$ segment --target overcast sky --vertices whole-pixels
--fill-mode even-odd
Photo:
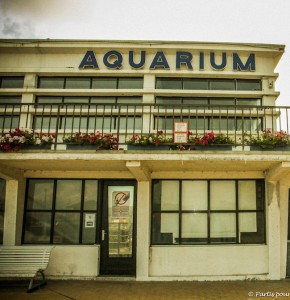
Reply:
[[[278,104],[283,105],[290,105],[290,15],[290,0],[145,0],[141,1],[135,0],[0,0],[0,38],[67,39],[124,40],[161,40],[184,41],[229,42],[245,42],[282,44],[286,45],[286,51],[276,70],[280,75],[275,88],[281,92]]]

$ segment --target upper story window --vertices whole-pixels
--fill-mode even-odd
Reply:
[[[8,76],[10,77],[0,77],[0,88],[23,88],[24,78],[25,77],[12,77]]]
[[[199,98],[193,97],[160,97],[160,96],[155,98],[155,103],[158,104],[166,104],[170,105],[177,104],[181,104],[203,106],[209,105],[214,106],[225,105],[225,106],[229,105],[246,106],[261,106],[262,102],[260,98],[237,98],[223,97],[225,98],[217,97],[208,98],[206,97],[197,97]]]
[[[261,81],[257,79],[224,79],[206,78],[202,79],[198,78],[156,78],[156,89],[168,89],[199,90],[229,90],[252,91],[261,90]]]
[[[38,88],[68,89],[143,89],[143,77],[40,77],[38,83]]]

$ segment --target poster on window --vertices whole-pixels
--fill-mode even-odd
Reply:
[[[130,191],[116,191],[112,192],[112,218],[129,218],[130,198]]]

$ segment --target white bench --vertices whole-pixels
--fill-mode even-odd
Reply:
[[[0,249],[0,277],[4,277],[12,279],[19,278],[30,278],[30,282],[27,291],[29,293],[45,285],[46,285],[46,281],[44,271],[47,267],[49,260],[50,254],[53,247],[45,246],[1,246]],[[40,283],[33,285],[33,281],[40,274],[42,278]]]

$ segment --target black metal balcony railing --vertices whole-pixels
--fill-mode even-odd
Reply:
[[[213,105],[191,105],[141,104],[124,103],[120,104],[110,104],[106,103],[94,104],[75,103],[71,104],[58,103],[48,104],[0,104],[0,133],[7,132],[16,128],[31,129],[45,133],[54,133],[56,137],[55,144],[63,144],[63,136],[68,136],[75,132],[92,133],[98,131],[102,134],[111,133],[119,139],[119,145],[123,145],[132,135],[152,133],[162,130],[167,137],[172,137],[174,121],[188,122],[190,131],[194,134],[200,134],[212,131],[216,133],[222,133],[233,140],[235,144],[245,144],[245,137],[257,136],[263,130],[270,129],[274,131],[282,130],[289,134],[289,113],[290,107],[280,106],[235,106]]]

